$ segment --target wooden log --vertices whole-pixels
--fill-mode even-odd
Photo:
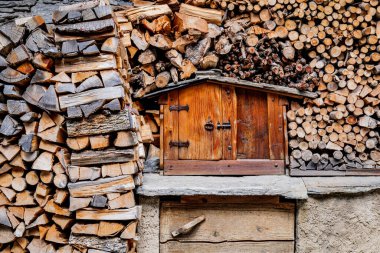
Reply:
[[[15,70],[8,67],[7,68],[1,71],[0,74],[0,80],[7,83],[22,86],[24,86],[29,83],[30,80],[28,76],[21,73]]]
[[[222,24],[223,19],[224,15],[224,11],[214,9],[202,8],[187,4],[182,3],[180,6],[179,13],[201,18],[207,21],[208,22],[213,23],[219,26]]]
[[[59,98],[59,102],[60,106],[62,109],[79,105],[83,105],[100,100],[107,99],[124,98],[124,91],[123,87],[119,86],[114,86],[116,87],[109,87],[90,90],[74,94],[70,94],[61,96]]]
[[[185,14],[179,13],[175,13],[174,18],[173,25],[178,33],[182,33],[191,29],[199,31],[202,33],[207,33],[208,31],[208,26],[207,21],[199,17],[190,16]]]
[[[56,72],[60,72],[71,73],[77,72],[94,71],[99,70],[116,69],[116,61],[115,56],[108,54],[104,54],[97,56],[80,57],[70,58],[64,58],[56,60],[55,68]],[[75,84],[74,80],[73,81]]]
[[[149,45],[144,36],[139,30],[135,29],[134,28],[131,34],[131,40],[134,44],[139,50],[146,50],[149,46]]]
[[[99,88],[103,87],[103,83],[102,82],[98,76],[93,76],[88,78],[79,85],[76,89],[76,93],[82,92],[90,89]]]
[[[19,45],[19,46],[15,48],[8,54],[7,58],[7,62],[12,66],[20,65],[22,63],[26,61],[30,61],[31,59],[32,58],[27,49],[24,45]]]
[[[101,164],[124,162],[131,161],[135,159],[134,150],[130,149],[118,150],[110,148],[103,151],[84,151],[80,153],[73,153],[71,157],[71,161],[72,165],[77,166],[81,166]]]
[[[72,197],[89,197],[95,195],[100,195],[109,193],[126,192],[135,188],[132,176],[120,176],[120,177],[101,179],[94,181],[85,181],[74,183],[69,183],[68,188]]]
[[[19,133],[20,133],[23,128],[18,122],[9,115],[6,115],[2,122],[0,129],[0,133],[6,136],[13,136]]]
[[[69,240],[70,245],[76,245],[83,248],[83,247],[95,249],[102,250],[106,252],[118,252],[116,253],[128,252],[128,248],[127,243],[125,243],[122,239],[115,237],[117,238],[100,238],[96,236],[77,236],[73,234],[71,234]]]
[[[116,54],[117,50],[119,46],[119,39],[115,37],[111,37],[106,40],[105,41],[102,45],[101,50],[102,52]]]
[[[152,20],[156,18],[160,17],[164,15],[172,15],[172,12],[170,8],[167,4],[163,4],[163,5],[144,6],[136,8],[132,8],[128,10],[123,11],[122,13],[125,14],[130,22],[137,22],[143,20],[143,19]]]
[[[100,237],[104,237],[115,236],[125,227],[123,225],[117,222],[108,222],[102,221],[99,223],[99,227],[97,235]]]
[[[141,213],[141,206],[137,206],[127,209],[106,210],[104,209],[89,209],[91,208],[79,210],[76,213],[76,219],[81,220],[81,219],[90,220],[103,220],[105,221],[110,220],[115,220],[113,221],[120,220],[131,220],[140,219]]]
[[[115,24],[113,20],[114,19],[105,19],[107,20],[102,20],[90,21],[72,24],[58,25],[55,27],[55,31],[62,34],[71,35],[75,35],[80,34],[78,35],[89,34],[98,34],[113,31]]]
[[[80,121],[69,121],[66,123],[67,127],[67,132],[69,137],[73,137],[93,135],[104,134],[108,133],[121,131],[126,130],[131,130],[134,126],[129,110],[124,110],[117,114],[105,115],[102,114],[98,115],[94,115],[84,120]]]

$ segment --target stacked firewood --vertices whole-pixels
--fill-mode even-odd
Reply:
[[[305,51],[311,59],[310,65],[318,75],[319,81],[318,89],[320,97],[311,101],[305,100],[303,105],[293,104],[288,113],[288,126],[290,153],[290,165],[292,169],[310,170],[336,170],[348,174],[364,168],[361,173],[370,172],[380,168],[379,135],[378,128],[380,117],[379,111],[380,97],[380,64],[379,44],[380,32],[380,11],[378,1],[364,1],[359,3],[347,0],[338,2],[324,2],[317,4],[313,2],[302,5],[302,13],[298,8],[288,10],[293,19],[285,21],[285,25],[294,27],[288,36],[296,49]],[[282,8],[276,7],[276,13],[284,12]],[[294,173],[307,174],[294,170]]]
[[[123,46],[127,48],[130,59],[132,71],[131,85],[135,88],[135,97],[139,97],[158,88],[166,87],[170,82],[176,83],[180,80],[191,78],[197,70],[219,68],[228,76],[258,82],[266,82],[281,85],[285,85],[304,90],[313,88],[316,81],[316,77],[303,55],[295,49],[291,42],[287,39],[288,31],[286,27],[271,20],[271,14],[268,9],[257,14],[253,13],[239,15],[231,18],[230,12],[192,5],[194,1],[189,4],[184,3],[178,4],[146,5],[130,8],[116,12],[117,19],[119,24]]]
[[[0,76],[2,92],[0,98],[1,115],[0,144],[0,251],[5,252],[33,252],[37,253],[50,251],[67,252],[135,252],[137,236],[136,229],[141,210],[136,204],[133,189],[141,184],[145,155],[144,143],[150,143],[153,139],[149,125],[132,107],[127,79],[129,67],[124,46],[120,48],[120,41],[111,9],[106,5],[99,5],[99,0],[64,7],[53,13],[54,27],[48,28],[40,17],[19,19],[0,28],[0,57],[1,67]]]

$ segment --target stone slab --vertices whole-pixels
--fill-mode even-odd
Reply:
[[[302,179],[304,182],[309,195],[323,195],[343,193],[350,194],[369,192],[375,190],[380,189],[380,177],[312,177],[308,178],[304,177]]]
[[[307,199],[307,190],[301,178],[292,178],[288,176],[254,176],[232,177],[191,176],[161,176],[157,174],[145,174],[143,186],[142,186],[137,189],[137,193],[144,196],[183,196],[206,195],[241,196],[281,196],[290,199]]]

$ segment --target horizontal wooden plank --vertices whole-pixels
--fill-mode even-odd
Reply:
[[[213,243],[201,242],[183,243],[175,241],[170,241],[168,242],[160,244],[160,252],[163,253],[173,253],[171,252],[180,253],[198,252],[207,253],[227,253],[238,252],[242,253],[255,252],[286,253],[294,253],[294,241],[279,241],[257,242],[233,242]]]
[[[240,160],[225,160],[215,161],[193,160],[164,160],[164,174],[167,175],[280,175],[285,173],[284,161],[282,160],[251,159],[244,159]]]
[[[76,219],[80,220],[84,219],[85,220],[123,220],[123,221],[127,220],[131,220],[140,219],[141,215],[141,206],[137,206],[127,209],[117,209],[113,210],[101,209],[83,209],[76,211]]]
[[[325,177],[336,176],[379,176],[380,174],[380,170],[378,169],[352,169],[344,171],[330,170],[306,170],[294,169],[290,169],[290,174],[291,176],[308,177],[308,176],[313,177],[320,177],[327,176]]]
[[[130,114],[130,111],[126,109],[116,114],[112,114],[108,115],[101,114],[93,115],[86,119],[80,121],[76,120],[70,120],[66,122],[68,136],[71,137],[85,136],[94,135],[104,134],[118,131],[122,131],[129,130],[133,128],[133,119]]]
[[[109,149],[97,151],[89,150],[78,153],[72,153],[71,158],[71,165],[78,166],[95,165],[99,164],[118,163],[127,162],[135,160],[135,153],[133,149],[117,149],[109,148]]]
[[[122,193],[126,192],[135,188],[134,181],[132,176],[128,175],[129,176],[122,176],[118,177],[101,179],[92,181],[83,181],[75,183],[69,183],[68,186],[71,197],[88,197],[96,195],[100,195],[110,193]]]
[[[92,34],[96,34],[113,31],[115,27],[115,25],[114,21],[111,17],[110,19],[82,22],[70,24],[58,25],[55,26],[55,31],[62,34],[72,34],[76,35],[77,34],[81,35]]]
[[[237,241],[266,241],[289,240],[294,240],[294,225],[295,213],[294,204],[290,203],[282,204],[264,204],[260,205],[238,204],[193,204],[189,205],[176,203],[164,202],[161,207],[160,230],[160,242],[165,242],[173,240],[171,232],[195,218],[204,215],[206,220],[193,229],[189,234],[176,237],[176,240],[183,242],[214,242]]]
[[[79,42],[82,41],[94,40],[98,41],[102,41],[107,38],[111,37],[115,37],[117,33],[117,31],[116,26],[113,30],[113,31],[106,32],[99,34],[90,34],[85,36],[81,35],[68,35],[60,34],[56,32],[54,34],[54,38],[56,43],[61,42],[72,40],[75,40]]]
[[[86,71],[91,71],[111,69],[116,69],[117,65],[115,56],[111,54],[101,54],[103,55],[96,56],[82,57],[66,58],[56,59],[55,69],[56,73],[64,72],[66,73],[70,73]]]
[[[122,98],[124,97],[124,88],[121,86],[113,86],[115,87],[110,87],[104,88],[94,89],[78,93],[61,96],[59,98],[60,107],[61,109],[70,107],[74,106],[87,104],[92,102],[105,99],[109,99]]]

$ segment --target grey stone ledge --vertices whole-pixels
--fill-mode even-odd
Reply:
[[[375,190],[380,189],[380,177],[370,176],[368,177],[312,177],[308,178],[304,177],[302,179],[304,182],[307,189],[309,195],[317,195],[340,194],[352,194],[369,192]]]
[[[241,196],[281,196],[290,199],[307,199],[307,190],[301,178],[293,178],[285,175],[275,176],[254,176],[232,177],[192,176],[161,176],[157,174],[144,174],[143,185],[137,189],[137,193],[144,196],[183,196],[206,195]]]

